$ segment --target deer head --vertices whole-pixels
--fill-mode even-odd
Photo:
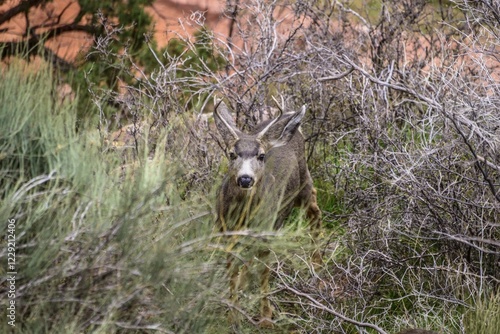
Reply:
[[[261,125],[255,134],[246,134],[242,132],[237,128],[228,108],[224,102],[220,102],[216,106],[214,113],[215,122],[218,130],[221,135],[226,146],[226,150],[230,163],[229,172],[236,185],[242,189],[249,190],[253,187],[259,184],[265,170],[266,154],[272,149],[284,146],[287,144],[299,127],[306,110],[305,105],[299,112],[283,114],[281,107],[278,117]]]

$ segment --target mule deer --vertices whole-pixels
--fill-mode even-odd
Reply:
[[[229,170],[218,192],[217,205],[217,226],[223,231],[232,231],[244,228],[279,229],[295,205],[306,209],[306,215],[313,231],[318,231],[321,225],[321,213],[316,200],[316,192],[305,160],[305,141],[299,127],[306,110],[305,106],[298,112],[283,114],[282,107],[277,118],[259,124],[252,133],[246,134],[238,130],[225,102],[219,102],[214,111],[214,117],[217,128],[222,137],[228,152]],[[268,292],[269,268],[265,264],[261,274],[261,324],[269,325],[272,317],[272,308],[266,296]],[[239,270],[230,257],[227,264],[231,274],[230,289],[231,299],[236,303],[239,283]],[[259,252],[259,257],[265,257],[269,250]]]

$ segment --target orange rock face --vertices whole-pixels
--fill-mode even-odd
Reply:
[[[224,6],[222,1],[218,0],[156,0],[151,7],[146,8],[146,11],[152,16],[155,23],[155,37],[160,46],[165,46],[170,38],[179,36],[186,37],[200,28],[200,23],[204,23],[209,29],[222,36],[227,36],[229,29],[230,20],[224,14]]]
[[[30,23],[36,34],[41,34],[49,29],[57,27],[73,22],[80,9],[78,2],[69,0],[55,0],[28,12],[28,21],[22,12],[0,26],[0,42],[20,41],[28,35],[28,30],[27,21]],[[74,60],[78,54],[83,49],[88,49],[92,43],[92,39],[84,33],[80,32],[67,32],[56,38],[48,41],[46,45],[59,56],[64,59],[70,61]],[[20,0],[7,0],[0,8],[0,16],[20,3]]]
[[[154,18],[154,34],[159,46],[165,46],[170,38],[178,36],[187,37],[201,27],[199,24],[204,24],[216,33],[225,36],[229,29],[230,20],[224,16],[224,2],[217,0],[156,0],[151,7],[147,7],[146,11]],[[62,26],[73,22],[80,9],[78,1],[72,0],[53,0],[52,2],[39,6],[28,13],[28,21],[21,12],[8,21],[0,26],[0,42],[20,41],[27,36],[27,21],[31,23],[31,28],[38,34],[53,28]],[[47,46],[59,56],[68,61],[74,61],[81,50],[87,50],[93,43],[92,38],[83,32],[67,32],[47,42]],[[20,4],[22,0],[6,0],[0,7],[0,17],[9,10]]]

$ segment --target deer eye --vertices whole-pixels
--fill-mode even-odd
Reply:
[[[229,155],[229,159],[232,160],[236,160],[237,158],[237,156],[234,152],[230,152]]]
[[[258,155],[257,159],[260,161],[264,161],[265,157],[265,154],[261,154],[259,155]]]

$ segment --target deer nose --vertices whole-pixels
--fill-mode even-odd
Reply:
[[[251,176],[247,175],[243,175],[239,177],[238,177],[237,181],[238,185],[242,188],[248,188],[252,187],[254,183],[254,179]]]

